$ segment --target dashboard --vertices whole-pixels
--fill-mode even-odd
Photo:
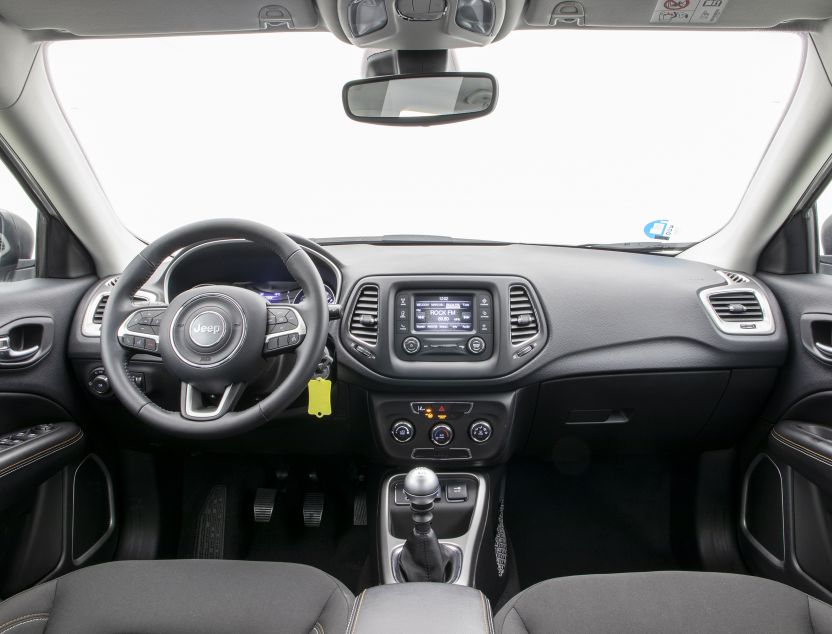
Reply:
[[[742,404],[763,402],[788,352],[788,335],[779,306],[769,288],[752,276],[717,270],[710,265],[661,256],[532,245],[433,245],[341,244],[324,247],[308,241],[299,241],[315,263],[327,288],[327,302],[340,305],[341,320],[331,321],[328,347],[339,401],[333,405],[343,425],[309,427],[302,401],[289,414],[305,432],[292,434],[284,421],[281,442],[300,451],[341,451],[353,441],[350,425],[372,429],[375,449],[388,464],[457,460],[475,464],[504,461],[518,442],[548,454],[566,436],[586,443],[642,449],[656,445],[724,442],[756,413]],[[183,291],[204,284],[232,284],[255,290],[270,304],[298,303],[304,296],[278,256],[249,242],[230,240],[193,246],[170,259],[140,292],[139,299],[168,301]],[[79,308],[70,349],[79,379],[93,392],[102,382],[94,322],[112,278],[93,287]],[[132,364],[138,386],[154,398],[176,406],[179,386],[170,384],[151,360],[137,356]]]

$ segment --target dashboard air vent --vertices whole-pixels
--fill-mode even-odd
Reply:
[[[92,323],[99,325],[103,323],[103,318],[107,303],[108,303],[110,295],[109,293],[104,293],[100,298],[93,313]],[[150,299],[149,296],[136,294],[132,300],[133,304],[149,303]],[[108,285],[113,286],[115,285],[108,282]]]
[[[763,321],[764,317],[763,309],[760,302],[755,293],[751,291],[738,291],[734,292],[714,293],[709,298],[709,302],[717,316],[723,321],[730,322],[748,322]]]
[[[531,339],[539,333],[539,325],[537,316],[527,289],[521,285],[512,285],[509,290],[510,316],[510,329],[511,343],[516,346]]]
[[[101,296],[100,300],[96,306],[93,314],[92,323],[99,325],[103,323],[103,319],[104,313],[107,303],[109,299],[109,293]]]
[[[746,284],[750,283],[750,279],[741,274],[732,271],[718,270],[717,273],[727,280],[729,284]]]
[[[378,338],[379,294],[379,288],[375,285],[367,284],[360,288],[357,300],[350,319],[349,331],[352,336],[371,345],[376,345]]]

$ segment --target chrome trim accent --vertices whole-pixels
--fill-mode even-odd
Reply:
[[[188,336],[193,344],[201,348],[210,348],[218,345],[228,330],[228,325],[226,319],[219,312],[212,310],[207,310],[202,312],[191,320],[192,325],[194,320],[208,314],[213,314],[217,316],[222,324],[222,330],[220,333],[220,337],[212,344],[202,344],[194,339],[193,332],[189,325],[188,330]]]
[[[294,329],[276,333],[267,334],[265,338],[265,343],[280,336],[297,333],[304,336],[307,332],[306,325],[301,313],[290,304],[280,304],[278,305],[270,305],[269,308],[282,309],[280,310],[286,309],[292,311],[296,316],[298,320],[298,325]]]
[[[470,525],[467,532],[455,538],[439,540],[441,544],[457,548],[463,553],[459,576],[453,583],[457,585],[461,585],[473,587],[477,556],[483,536],[484,522],[487,508],[488,492],[485,479],[479,474],[464,472],[444,473],[436,473],[440,478],[469,477],[477,480],[477,497]],[[380,490],[380,538],[379,543],[382,572],[382,583],[388,584],[397,582],[392,567],[393,553],[404,545],[404,541],[393,536],[390,531],[390,511],[389,500],[391,483],[395,479],[404,477],[406,473],[398,473],[386,477]]]
[[[179,252],[167,268],[163,280],[163,290],[165,301],[168,304],[170,300],[169,291],[169,281],[173,271],[180,262],[183,257],[190,254],[194,251],[221,243],[230,242],[251,243],[248,240],[236,238],[228,238],[230,239],[217,240],[206,242],[189,247]],[[336,278],[336,288],[334,289],[335,303],[339,303],[339,299],[342,286],[342,275],[340,270],[329,258],[322,254],[303,245],[297,245],[313,258],[317,258],[323,262],[334,274]]]
[[[217,367],[223,364],[235,356],[248,336],[247,320],[242,306],[235,300],[229,296],[222,293],[206,293],[190,299],[177,310],[172,319],[170,325],[169,335],[171,347],[179,359],[184,363],[192,367],[204,369]],[[181,354],[176,345],[173,332],[179,315],[184,310],[197,301],[203,300],[208,297],[220,297],[225,299],[232,303],[238,310],[242,319],[242,336],[233,350],[220,361],[212,364],[199,364],[191,362]]]
[[[752,461],[743,477],[740,518],[740,526],[742,533],[763,556],[771,563],[779,567],[783,566],[785,559],[782,560],[778,558],[760,543],[751,533],[747,525],[747,508],[748,486],[752,472],[763,459],[767,459],[776,469],[780,480],[780,495],[782,526],[783,554],[785,558],[787,555],[786,540],[786,511],[783,475],[778,465],[767,454],[761,453]]]
[[[119,339],[124,335],[129,335],[152,339],[157,343],[157,349],[158,351],[159,336],[157,335],[142,333],[129,330],[128,324],[132,317],[138,313],[142,312],[145,310],[149,310],[152,308],[145,308],[132,311],[123,321],[117,332],[117,336]]]
[[[775,326],[770,305],[765,295],[761,292],[749,286],[729,284],[705,289],[699,292],[699,298],[709,316],[718,329],[724,333],[731,335],[754,336],[769,335],[775,333]],[[763,321],[731,322],[723,321],[712,307],[709,300],[713,296],[721,294],[733,294],[742,292],[752,293],[760,305],[763,315]],[[742,324],[754,324],[754,329],[742,328]]]
[[[111,294],[111,290],[114,285],[112,281],[117,279],[117,276],[113,276],[100,283],[101,289],[93,296],[86,308],[82,322],[81,330],[81,334],[86,337],[93,338],[100,338],[101,329],[101,325],[93,323],[93,319],[95,311],[102,298]],[[158,301],[156,295],[148,291],[139,289],[134,295],[134,297],[140,297],[151,303]]]
[[[194,399],[195,393],[199,391],[187,382],[185,385],[185,410],[184,414],[190,419],[200,420],[203,419],[212,419],[217,417],[218,412],[223,411],[227,404],[235,384],[232,384],[226,387],[220,400],[216,407],[212,408],[197,408],[194,404]]]
[[[71,536],[70,541],[70,556],[75,566],[80,566],[87,562],[106,542],[114,532],[116,527],[115,510],[115,500],[113,484],[109,471],[101,459],[95,454],[90,453],[78,465],[73,473],[72,486],[72,517],[70,525]],[[99,539],[84,553],[76,558],[74,554],[75,528],[74,518],[75,514],[76,480],[78,472],[87,460],[94,461],[104,474],[107,487],[109,514],[108,527]]]

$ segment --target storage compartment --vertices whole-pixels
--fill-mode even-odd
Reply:
[[[102,461],[95,454],[90,454],[81,463],[75,471],[73,482],[72,512],[72,560],[75,565],[81,565],[88,561],[104,544],[112,534],[115,526],[113,489],[109,473]]]
[[[743,490],[742,507],[742,530],[756,548],[769,558],[781,562],[785,559],[785,538],[783,481],[779,469],[767,455],[761,454],[752,463],[747,472]]]
[[[570,453],[585,452],[588,447],[618,452],[639,453],[681,444],[689,446],[705,427],[729,385],[732,373],[727,370],[715,371],[676,372],[594,376],[557,380],[541,385],[537,410],[527,449],[545,458],[570,459]]]

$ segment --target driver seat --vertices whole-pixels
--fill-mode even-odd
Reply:
[[[215,560],[169,560],[165,561],[120,561],[85,568],[27,590],[0,603],[0,634],[40,634],[44,632],[59,632],[63,634],[112,634],[116,632],[167,634],[254,634],[279,632],[283,634],[321,634],[346,631],[354,597],[342,583],[322,571],[301,564]]]

